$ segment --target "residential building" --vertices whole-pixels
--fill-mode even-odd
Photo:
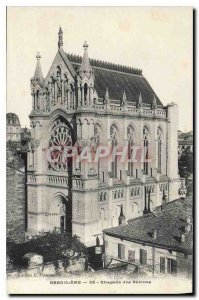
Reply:
[[[180,276],[191,279],[192,273],[192,245],[193,241],[192,210],[192,198],[185,199],[178,199],[158,207],[152,212],[134,219],[129,220],[127,225],[120,225],[120,226],[104,230],[105,260],[105,265],[123,263],[128,263],[129,268],[133,273],[139,275],[156,276],[158,277],[171,275],[176,276]]]

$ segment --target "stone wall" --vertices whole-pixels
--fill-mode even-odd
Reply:
[[[6,192],[7,196],[6,209],[6,216],[7,234],[7,238],[8,238],[17,243],[23,242],[25,239],[25,170],[24,163],[19,154],[12,150],[7,150],[6,174],[6,185],[7,183]]]
[[[57,265],[55,266],[53,262],[51,262],[43,264],[37,264],[30,266],[27,267],[27,269],[21,269],[21,271],[15,271],[11,270],[10,272],[7,272],[7,276],[10,277],[21,277],[25,276],[36,277],[50,277],[55,275],[59,276],[63,276],[67,273],[73,274],[78,273],[78,274],[84,272],[86,267],[86,259],[85,255],[80,257],[74,257],[69,259],[68,262],[67,266],[65,266],[63,261],[59,260],[57,261]]]

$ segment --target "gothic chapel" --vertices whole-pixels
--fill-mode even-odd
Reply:
[[[186,192],[184,181],[178,174],[178,149],[177,140],[178,118],[178,106],[174,103],[164,106],[143,75],[141,70],[89,58],[88,53],[88,44],[84,42],[84,52],[83,57],[65,53],[63,47],[63,33],[60,27],[58,34],[58,51],[46,77],[43,77],[40,61],[41,57],[38,52],[35,72],[31,80],[32,110],[29,116],[31,125],[31,140],[28,156],[27,190],[28,194],[27,215],[28,223],[27,234],[33,234],[49,230],[69,231],[77,235],[86,246],[95,246],[97,234],[101,240],[103,229],[116,226],[140,215],[152,212],[155,207],[184,196]],[[114,159],[110,159],[110,155],[97,161],[79,160],[66,155],[65,147],[74,146],[77,150],[77,157],[86,148],[95,152],[99,145],[105,145],[111,152],[115,151]],[[125,145],[127,150],[127,159],[121,162],[121,150]],[[137,149],[137,160],[132,159],[134,150]],[[138,159],[140,152],[144,153],[145,160]]]

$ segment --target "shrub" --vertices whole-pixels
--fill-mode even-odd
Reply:
[[[7,253],[9,260],[15,268],[26,267],[27,263],[23,261],[23,256],[27,253],[32,252],[30,253],[35,253],[43,256],[44,263],[49,262],[56,261],[59,259],[67,259],[63,252],[67,250],[72,250],[74,254],[76,253],[79,255],[86,253],[86,248],[83,243],[80,242],[77,236],[73,236],[69,233],[59,233],[55,231],[50,232],[42,232],[37,235],[32,236],[32,238],[25,242],[20,244],[17,244],[10,240],[7,240]]]

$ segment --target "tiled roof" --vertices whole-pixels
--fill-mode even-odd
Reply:
[[[133,102],[134,104],[138,101],[140,93],[141,93],[143,104],[151,105],[153,101],[155,94],[158,107],[159,106],[162,107],[163,105],[160,100],[151,87],[143,75],[141,70],[132,68],[127,66],[123,66],[101,61],[90,59],[90,64],[94,70],[95,82],[95,88],[97,92],[99,98],[104,98],[107,87],[108,88],[110,99],[119,100],[121,99],[125,89],[126,96],[129,103]],[[81,56],[67,54],[67,56],[76,71],[77,71],[80,65],[82,58]]]
[[[181,242],[180,236],[184,231],[184,227],[188,216],[192,216],[192,207],[191,203],[192,199],[190,198],[185,200],[180,199],[170,202],[162,211],[160,206],[152,213],[147,214],[137,218],[129,220],[128,225],[120,225],[120,226],[103,230],[106,234],[114,237],[130,241],[137,243],[144,244],[152,245],[153,244],[157,247],[174,251],[190,254],[192,253],[192,246],[193,234],[192,227],[189,233],[185,235],[185,242]],[[152,234],[153,230],[157,230],[157,238],[153,241]]]

